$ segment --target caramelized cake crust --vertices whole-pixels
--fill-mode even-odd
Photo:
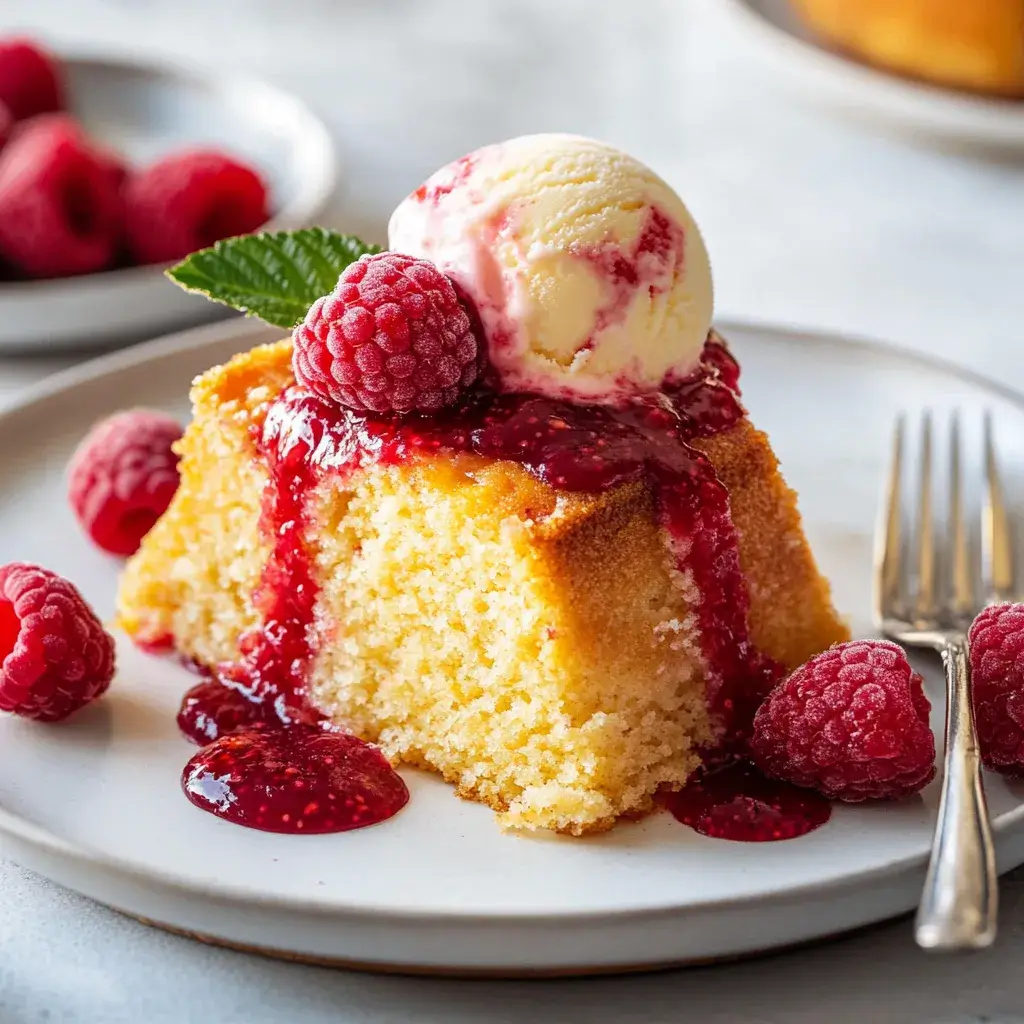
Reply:
[[[569,492],[543,484],[517,463],[443,451],[322,479],[313,496],[306,542],[320,587],[308,693],[336,721],[380,745],[392,760],[436,770],[468,796],[493,806],[506,826],[555,829],[576,834],[610,827],[617,817],[647,812],[659,786],[681,786],[699,763],[698,747],[714,739],[706,701],[706,672],[697,613],[702,597],[689,573],[677,570],[656,520],[654,491],[640,481],[597,493]],[[209,665],[237,659],[239,638],[261,622],[255,597],[271,548],[258,523],[269,476],[253,442],[273,398],[292,381],[289,341],[246,353],[200,377],[193,390],[195,417],[180,444],[182,484],[171,507],[127,567],[119,598],[120,622],[135,639],[155,643],[170,637],[179,651]],[[730,492],[741,565],[749,592],[751,638],[763,653],[791,668],[846,635],[803,537],[794,496],[782,481],[767,439],[744,419],[724,433],[697,442]]]

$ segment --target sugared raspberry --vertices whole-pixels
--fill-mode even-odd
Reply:
[[[454,403],[462,390],[475,382],[479,372],[479,345],[469,317],[450,280],[430,262],[390,252],[364,256],[344,270],[334,291],[316,301],[294,333],[293,365],[297,380],[315,394],[356,410],[407,412],[414,409],[430,412]]]
[[[137,409],[113,415],[94,426],[72,456],[68,470],[69,501],[79,523],[97,546],[114,555],[130,555],[137,550],[142,539],[167,508],[179,484],[178,457],[171,446],[183,433],[177,420],[161,412]]]
[[[770,693],[756,714],[751,749],[755,763],[767,775],[820,791],[827,797],[848,802],[905,797],[922,789],[934,776],[935,746],[929,723],[929,706],[920,676],[913,671],[901,647],[886,641],[855,641],[834,646],[796,670]]]
[[[1024,775],[1024,604],[1000,604],[985,609],[972,624],[968,637],[971,669],[972,700],[981,755],[986,768],[1008,775]]]
[[[123,206],[119,189],[111,172],[109,155],[96,152],[70,116],[57,114],[34,119],[18,129],[0,155],[0,256],[24,274],[34,277],[52,277],[92,272],[105,268],[114,258],[122,233]]]
[[[98,697],[107,689],[113,676],[115,661],[115,643],[75,586],[69,581],[45,569],[25,563],[11,563],[0,567],[0,709],[43,721],[59,721]]]
[[[252,232],[266,222],[269,216],[267,190],[262,178],[250,167],[218,151],[195,149],[168,155],[130,178],[125,189],[127,238],[132,255],[140,263],[155,263],[180,259],[223,238]]]
[[[61,110],[63,106],[63,90],[59,71],[55,60],[31,40],[19,38],[10,38],[0,41],[0,99],[9,109],[15,120],[21,120],[38,114]]]

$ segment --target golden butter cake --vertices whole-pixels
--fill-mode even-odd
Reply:
[[[306,704],[382,749],[390,761],[440,772],[463,796],[490,804],[504,826],[584,834],[649,811],[657,791],[682,787],[708,751],[744,734],[753,711],[779,674],[847,636],[803,535],[794,493],[785,485],[766,436],[754,428],[737,401],[738,367],[712,332],[697,370],[656,401],[618,409],[589,407],[532,395],[492,396],[479,407],[471,395],[455,411],[422,419],[358,413],[325,402],[294,384],[291,341],[256,348],[199,377],[192,391],[194,417],[179,445],[182,485],[124,573],[118,600],[119,624],[143,646],[171,644],[181,655],[230,674],[242,665],[250,691],[287,705]]]

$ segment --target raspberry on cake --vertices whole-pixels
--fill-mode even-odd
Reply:
[[[462,390],[475,382],[479,369],[478,346],[468,315],[449,280],[428,262],[385,252],[362,257],[343,272],[333,293],[316,301],[295,333],[294,369],[298,382],[320,396],[358,410],[383,412],[434,411],[454,403]]]
[[[767,438],[751,424],[737,398],[738,366],[710,325],[709,276],[679,199],[646,168],[624,174],[628,196],[611,196],[607,238],[591,223],[585,233],[603,254],[598,266],[572,229],[550,238],[565,285],[564,302],[589,295],[576,312],[580,340],[603,349],[593,377],[552,365],[550,386],[533,387],[544,367],[531,354],[528,373],[503,375],[494,356],[509,339],[484,325],[482,340],[492,373],[465,384],[445,407],[428,412],[371,411],[307,377],[302,359],[326,349],[300,325],[294,338],[254,349],[201,376],[192,389],[194,417],[179,445],[181,487],[124,572],[118,602],[119,623],[140,643],[171,636],[179,652],[216,671],[184,717],[201,737],[247,728],[237,694],[288,716],[300,705],[379,747],[392,762],[439,772],[465,796],[491,805],[505,826],[583,834],[650,810],[659,789],[682,787],[710,749],[747,737],[755,709],[778,677],[847,635],[807,546],[792,491],[784,484]],[[667,369],[658,363],[657,314],[643,318],[646,359],[637,359],[609,318],[638,315],[648,288],[681,290],[656,299],[699,345],[661,338],[678,356]],[[639,277],[612,282],[604,271],[620,251],[635,262],[645,230],[665,220],[666,236],[694,256],[690,265],[660,253]],[[361,307],[344,281],[315,308],[314,327],[330,306],[328,334],[342,323],[341,358],[347,361],[348,327],[362,338],[345,304]],[[507,152],[555,160],[579,144],[550,136]],[[220,726],[197,717],[221,684],[226,697]],[[477,284],[467,268],[457,282],[460,298],[474,304]],[[518,214],[534,224],[529,189],[517,197]],[[523,308],[510,291],[505,315],[513,319]],[[379,265],[416,264],[392,254]],[[606,157],[625,170],[630,157]]]

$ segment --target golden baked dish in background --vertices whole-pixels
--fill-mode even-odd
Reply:
[[[1013,98],[1024,98],[1024,0],[792,0],[793,7],[808,25],[830,45],[878,67],[951,88]]]

